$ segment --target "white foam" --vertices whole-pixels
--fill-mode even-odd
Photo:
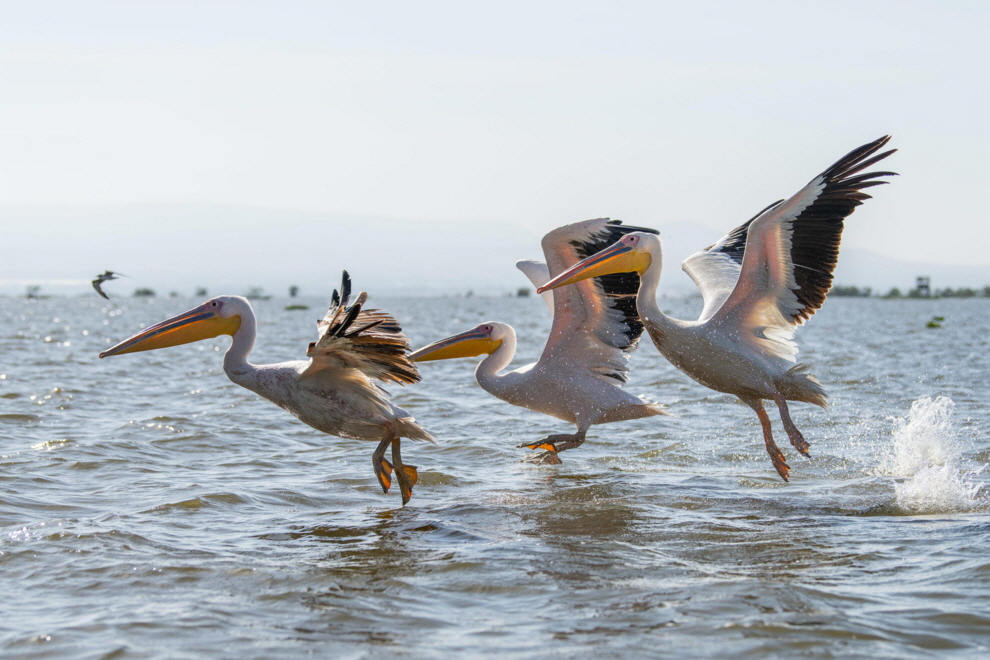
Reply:
[[[934,399],[925,398],[914,401],[908,416],[896,420],[891,449],[881,462],[879,472],[900,479],[895,485],[896,498],[893,507],[900,513],[915,515],[974,511],[990,508],[990,497],[978,494],[983,484],[978,478],[986,465],[967,470],[963,468],[962,451],[953,426],[954,402],[949,398],[941,396]]]

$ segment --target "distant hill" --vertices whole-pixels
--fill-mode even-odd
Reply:
[[[91,293],[89,279],[108,268],[131,276],[107,287],[118,295],[128,295],[137,287],[190,294],[200,285],[212,293],[243,293],[256,286],[283,296],[290,285],[299,285],[304,294],[325,295],[339,282],[340,269],[349,269],[357,287],[380,293],[418,295],[453,293],[504,294],[528,283],[512,264],[519,258],[543,258],[539,243],[542,233],[509,221],[476,222],[405,220],[224,206],[170,204],[80,208],[3,207],[0,211],[0,294],[22,294],[29,283],[41,284],[44,293],[67,294]],[[990,267],[941,265],[893,259],[859,249],[845,249],[842,254],[835,282],[885,291],[891,287],[910,288],[916,275],[930,275],[934,288],[990,285]],[[724,233],[701,224],[684,222],[659,226],[664,244],[665,268],[660,290],[677,296],[697,291],[679,265],[684,258],[717,240]]]

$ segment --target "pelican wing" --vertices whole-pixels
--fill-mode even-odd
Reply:
[[[692,255],[682,262],[681,267],[688,274],[698,287],[703,297],[704,306],[698,321],[706,321],[718,310],[729,296],[737,283],[741,269],[749,228],[752,222],[766,212],[785,201],[781,200],[770,205],[745,223],[734,229],[714,244]]]
[[[332,303],[325,317],[318,323],[319,339],[309,345],[307,353],[312,362],[302,374],[304,378],[313,377],[326,370],[354,369],[374,380],[404,384],[417,383],[421,378],[415,366],[408,358],[410,346],[396,319],[383,310],[362,309],[368,295],[364,292],[359,293],[353,304],[349,304],[351,286],[349,275],[344,271],[340,294],[333,292]]]
[[[559,363],[570,367],[584,367],[608,382],[625,382],[628,378],[627,353],[635,349],[644,328],[635,304],[640,282],[639,274],[632,272],[614,274],[588,279],[553,291],[554,308],[551,332],[540,360],[540,364]],[[653,229],[623,226],[620,221],[603,218],[567,225],[553,230],[543,238],[542,245],[550,276],[555,276],[587,257],[597,253],[616,242],[624,235],[638,231],[656,233]]]
[[[550,280],[549,270],[545,262],[533,260],[520,260],[515,263],[518,270],[522,271],[537,290]],[[541,295],[548,307],[553,317],[553,291],[544,291]]]
[[[888,135],[847,154],[790,198],[769,208],[745,225],[746,240],[738,278],[731,292],[710,319],[714,323],[735,326],[744,332],[740,334],[769,354],[795,362],[797,348],[792,339],[795,327],[804,323],[823,303],[832,283],[832,273],[836,265],[844,219],[870,197],[863,189],[886,183],[877,178],[896,174],[883,171],[859,173],[895,151],[891,150],[875,155],[889,140]]]

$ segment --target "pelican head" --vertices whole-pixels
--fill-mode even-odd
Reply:
[[[236,296],[220,296],[211,299],[188,311],[152,326],[121,342],[100,354],[100,358],[121,354],[158,349],[216,337],[225,334],[233,336],[241,326],[241,317],[250,313],[250,305],[246,299]]]
[[[502,323],[488,322],[479,325],[465,332],[440,340],[411,353],[409,357],[414,361],[419,362],[476,356],[494,353],[502,344],[507,332],[512,332],[511,328]]]
[[[539,293],[583,280],[615,273],[637,272],[642,276],[654,261],[660,259],[660,240],[656,235],[643,232],[634,232],[627,235],[609,247],[586,258],[559,274],[537,290]]]

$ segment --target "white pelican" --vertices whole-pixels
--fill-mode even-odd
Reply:
[[[510,364],[515,353],[516,339],[514,329],[505,323],[488,322],[415,351],[409,356],[416,362],[488,355],[476,368],[476,379],[483,389],[502,400],[576,424],[577,433],[549,435],[535,442],[518,446],[544,450],[530,459],[535,463],[560,464],[558,452],[581,446],[591,425],[666,414],[660,405],[629,394],[619,386],[627,380],[627,353],[635,349],[643,328],[635,307],[635,294],[639,286],[639,277],[635,272],[598,278],[553,294],[553,325],[543,353],[538,361],[505,374],[498,373]],[[549,273],[559,273],[586,256],[596,253],[630,232],[651,232],[655,230],[621,226],[619,221],[596,219],[564,226],[549,233],[541,241]],[[536,265],[536,277],[542,277]]]
[[[125,275],[107,270],[102,274],[98,275],[91,283],[93,287],[99,295],[106,299],[110,300],[108,296],[101,288],[104,282],[117,279],[122,275],[126,277]]]
[[[657,349],[676,367],[708,388],[735,395],[755,410],[762,425],[766,449],[778,473],[787,482],[789,467],[772,437],[770,421],[762,402],[770,398],[777,404],[783,425],[794,448],[807,457],[809,446],[789,416],[788,399],[826,406],[827,398],[821,383],[796,361],[797,349],[792,333],[824,303],[837,259],[844,219],[869,196],[861,190],[884,183],[876,178],[895,174],[890,172],[857,173],[892,154],[894,149],[874,156],[889,140],[889,135],[852,151],[787,200],[778,201],[716,243],[686,259],[681,265],[702,292],[704,307],[698,321],[681,321],[662,314],[655,299],[662,268],[661,242],[654,234],[631,233],[609,248],[581,261],[540,288],[541,292],[606,274],[634,270],[643,278],[636,304]]]
[[[217,296],[189,311],[150,327],[100,354],[100,358],[121,354],[168,347],[228,334],[233,340],[224,356],[223,367],[230,380],[272,402],[319,431],[341,437],[380,442],[372,457],[375,474],[384,492],[389,491],[393,469],[400,488],[403,504],[407,503],[418,477],[416,467],[402,462],[400,448],[401,437],[436,443],[433,437],[404,410],[394,405],[376,381],[409,384],[419,382],[420,375],[408,356],[409,344],[396,320],[382,310],[363,310],[367,295],[363,291],[349,307],[350,278],[344,270],[340,296],[334,290],[331,306],[324,319],[318,323],[319,339],[310,345],[306,355],[312,359],[265,365],[252,365],[247,359],[256,339],[256,319],[249,302],[240,296]],[[392,463],[384,459],[384,452],[391,443]]]

